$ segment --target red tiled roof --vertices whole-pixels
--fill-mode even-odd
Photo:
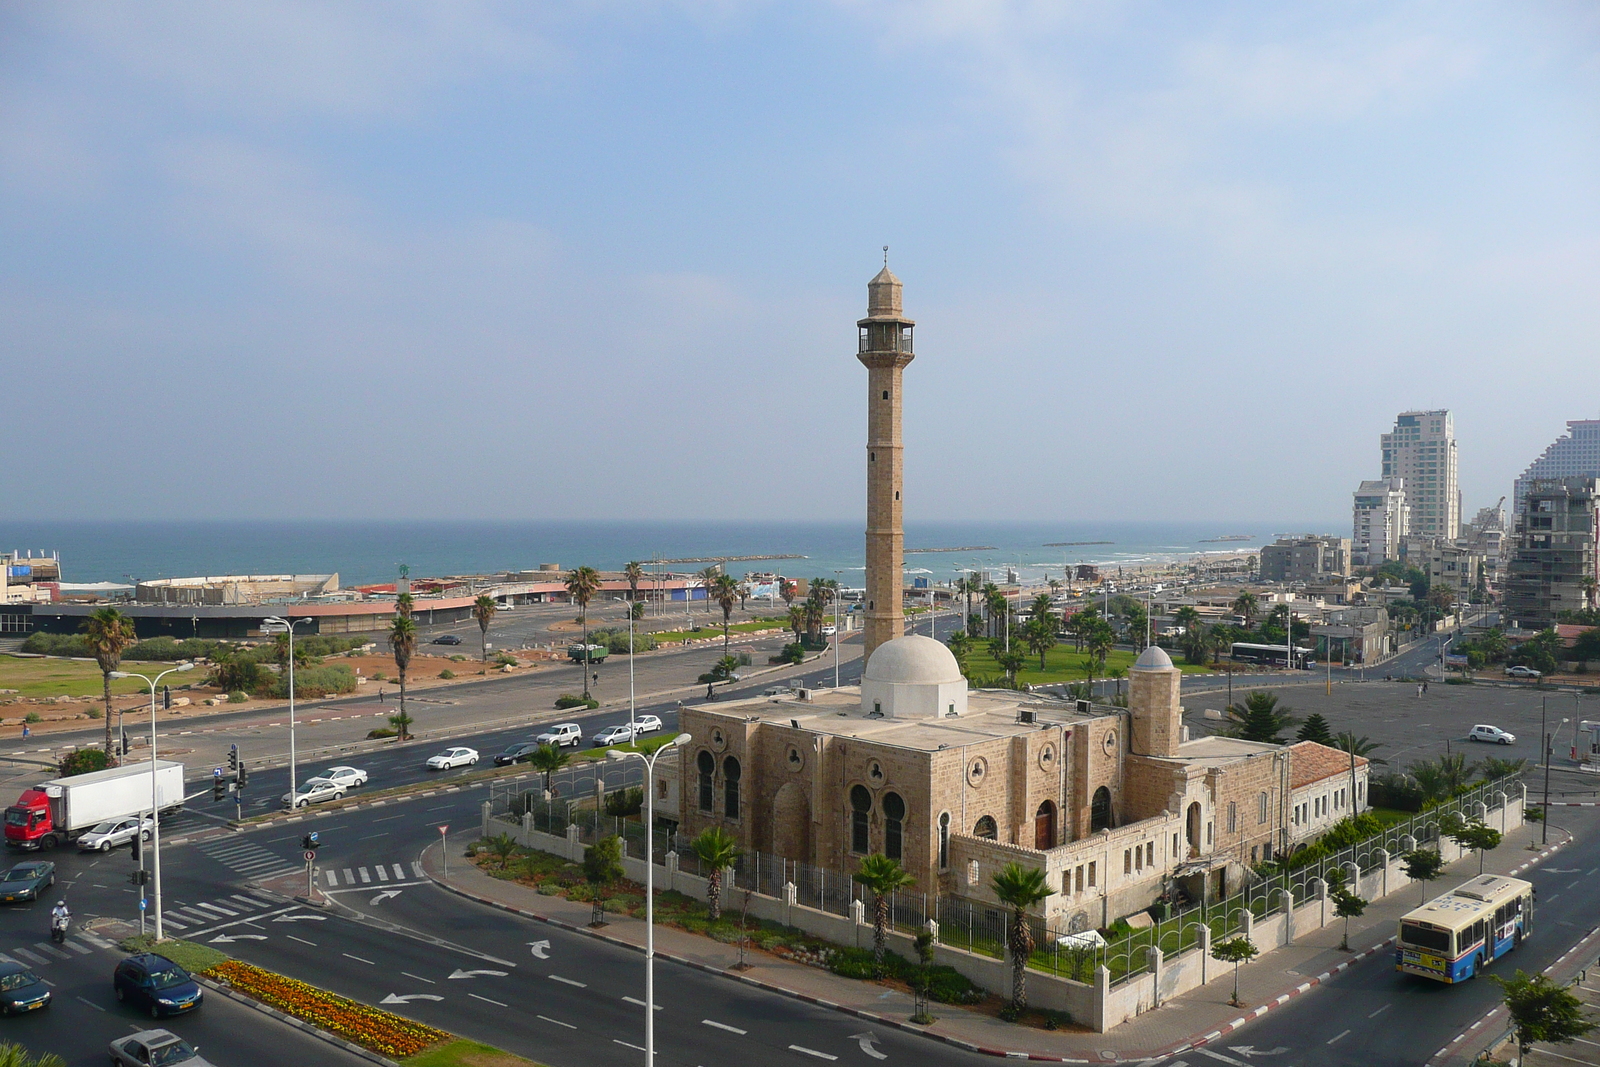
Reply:
[[[1569,624],[1557,623],[1554,628],[1558,636],[1569,648],[1580,635],[1590,630],[1596,629],[1594,625],[1576,624]]]
[[[1304,741],[1289,745],[1291,756],[1291,789],[1297,789],[1340,773],[1348,774],[1351,766],[1349,753],[1316,742]],[[1369,761],[1363,757],[1356,757],[1355,763],[1358,768],[1368,765]]]

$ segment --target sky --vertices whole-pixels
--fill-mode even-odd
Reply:
[[[863,513],[866,389],[853,331],[886,244],[918,342],[904,385],[907,517],[922,520],[1236,520],[1313,517],[1348,526],[1351,490],[1379,473],[1378,436],[1411,407],[1454,410],[1466,510],[1493,503],[1570,419],[1600,417],[1600,7],[1561,0],[1303,3],[626,0],[559,3],[0,3],[0,347],[10,448],[0,471],[0,511],[14,518],[858,519]]]

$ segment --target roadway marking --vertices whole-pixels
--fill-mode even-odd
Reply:
[[[358,868],[361,884],[370,884],[372,880],[367,867],[363,867]]]
[[[1580,879],[1576,879],[1565,888],[1574,888],[1580,884],[1583,880],[1581,877]]]
[[[1373,1018],[1392,1007],[1392,1004],[1386,1004],[1367,1016],[1369,1019]]]
[[[645,1001],[629,996],[625,996],[621,999],[625,1001],[641,1007],[646,1006]],[[658,1011],[665,1010],[659,1005],[655,1005],[653,1010]]]
[[[345,868],[341,870],[347,884],[354,884],[356,880],[353,871],[349,868]]]
[[[613,1039],[613,1042],[638,1051],[647,1051],[644,1047],[632,1044],[628,1042],[617,1039]]]
[[[546,976],[552,980],[578,988],[587,988],[586,982],[584,983],[553,974]]]
[[[703,1019],[701,1024],[740,1035],[746,1035],[748,1031],[726,1024],[709,1019]]]
[[[75,999],[77,999],[84,1004],[100,1012],[105,1013],[107,1009],[81,996],[76,996]]]
[[[507,1004],[485,997],[469,993],[469,997],[483,1001],[504,1008],[510,1007]]]
[[[358,838],[359,841],[369,840],[390,835],[387,831],[372,835],[368,835]]]
[[[375,962],[347,953],[341,953],[347,958],[370,965],[375,965]]]
[[[318,947],[317,943],[297,937],[293,935],[286,935],[290,939],[314,947]]]
[[[536,1015],[536,1018],[563,1027],[576,1030],[576,1026],[541,1015]]]
[[[1350,1033],[1351,1031],[1347,1029],[1339,1034],[1330,1039],[1326,1043],[1327,1045],[1331,1045],[1337,1042]]]
[[[1234,1065],[1234,1067],[1251,1067],[1246,1061],[1233,1058],[1211,1050],[1204,1047],[1192,1050],[1192,1051],[1229,1064]]]
[[[373,823],[377,823],[385,821],[392,821],[405,818],[405,814],[393,816],[384,818],[385,819],[372,820]],[[375,804],[371,806],[379,806],[379,804]]]
[[[422,981],[428,984],[437,984],[436,981],[420,977],[407,972],[402,972],[402,976],[410,977],[416,980]]]
[[[793,1044],[787,1047],[792,1050],[818,1058],[833,1061],[838,1060],[837,1056],[832,1055]]]

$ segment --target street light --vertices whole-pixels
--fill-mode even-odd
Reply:
[[[288,636],[288,669],[289,727],[290,755],[289,765],[290,787],[289,793],[291,809],[294,804],[297,791],[296,774],[295,695],[294,670],[294,626],[303,623],[312,623],[314,619],[304,618],[291,621],[281,617],[274,616],[263,619],[263,629],[271,628],[268,633],[286,632]]]
[[[607,751],[608,758],[619,762],[631,758],[640,758],[647,768],[643,791],[646,805],[646,847],[645,851],[647,940],[646,945],[646,996],[645,1000],[646,1050],[645,1067],[654,1067],[654,1030],[653,963],[654,959],[653,920],[653,771],[656,760],[665,752],[693,739],[689,733],[681,733],[649,755],[638,751],[623,751],[613,748]]]
[[[159,804],[157,788],[157,745],[156,690],[160,680],[169,673],[191,671],[195,665],[191,662],[185,662],[158,674],[153,680],[143,675],[132,672],[116,671],[110,673],[110,678],[138,678],[145,681],[150,691],[151,735],[150,756],[152,811],[151,849],[155,908],[154,907],[155,937],[157,942],[163,940],[163,931],[161,905],[161,877],[159,845]]]
[[[636,737],[637,733],[635,718],[635,697],[634,660],[636,653],[634,630],[633,602],[618,598],[614,598],[625,603],[629,626],[629,694],[630,728],[632,735]]]

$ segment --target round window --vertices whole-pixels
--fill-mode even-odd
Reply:
[[[804,762],[803,756],[798,748],[794,746],[790,746],[787,755],[787,764],[791,770],[797,771],[803,768]]]
[[[1117,743],[1116,735],[1114,731],[1108,731],[1103,740],[1103,749],[1108,754],[1112,753],[1116,749]]]
[[[718,729],[713,729],[710,736],[711,744],[713,749],[720,752],[726,747],[726,738],[722,730]]]
[[[1054,746],[1046,744],[1040,751],[1038,755],[1038,762],[1041,769],[1047,770],[1052,770],[1054,766],[1056,756]]]
[[[967,775],[969,783],[974,786],[981,784],[987,773],[987,764],[985,758],[979,757],[969,762]]]
[[[868,771],[869,777],[876,781],[881,781],[884,776],[881,765],[876,761],[872,761],[869,765]]]

